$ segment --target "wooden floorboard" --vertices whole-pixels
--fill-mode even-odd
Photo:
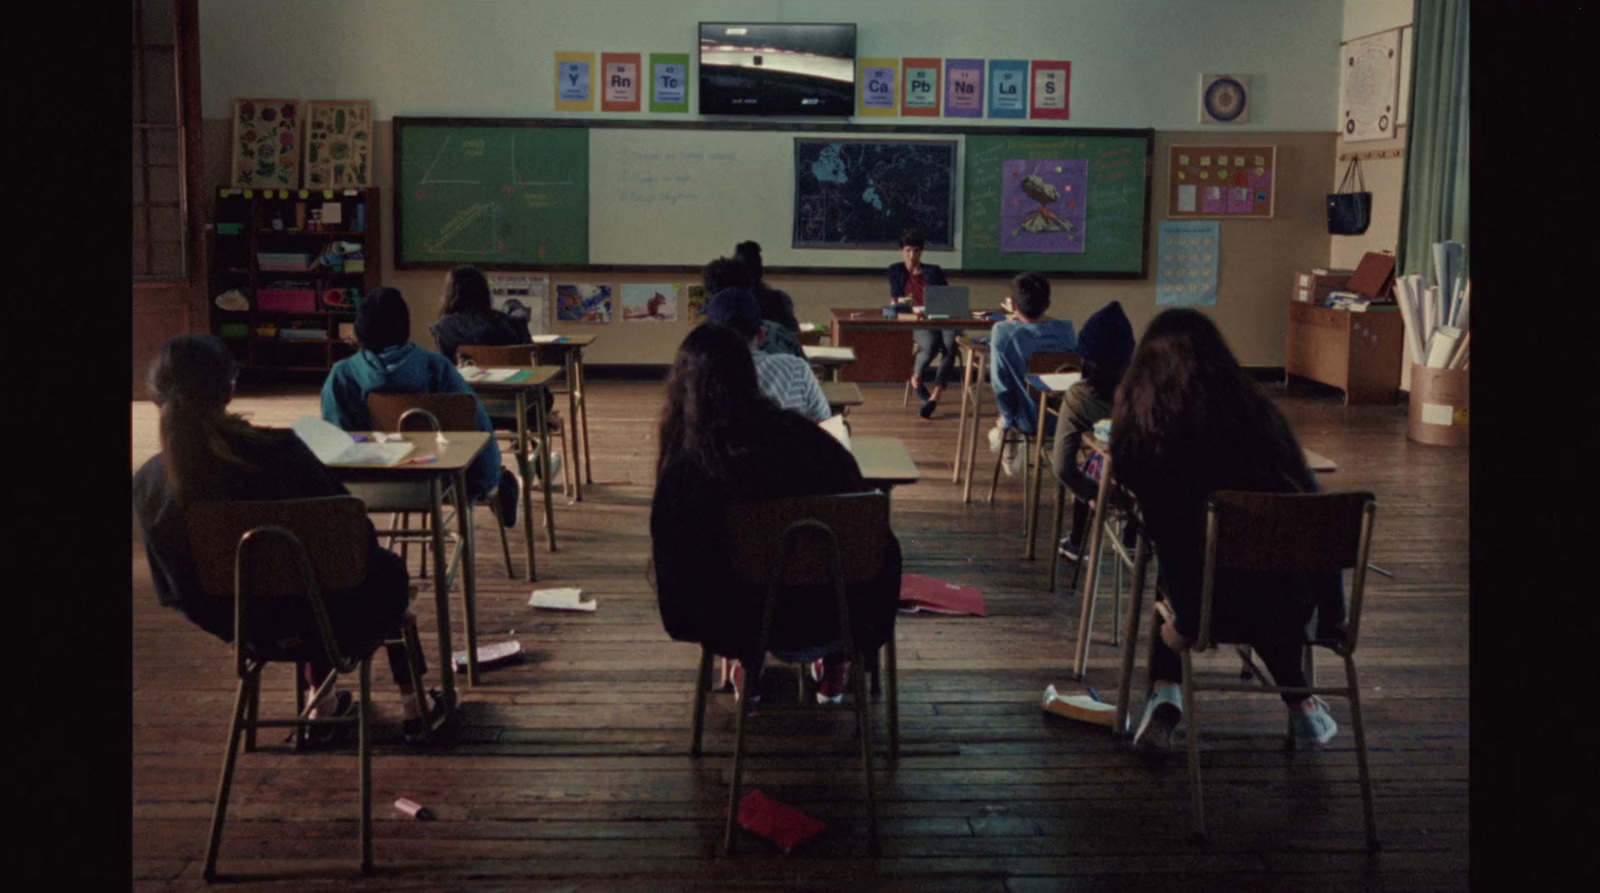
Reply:
[[[1152,768],[1102,730],[1043,715],[1037,705],[1045,684],[1079,689],[1066,675],[1081,604],[1071,591],[1046,592],[1047,564],[1021,560],[1021,481],[1002,476],[994,504],[984,502],[993,456],[981,449],[975,501],[964,505],[949,478],[957,422],[946,408],[931,423],[900,407],[900,385],[863,385],[867,404],[850,411],[854,431],[903,437],[925,480],[894,491],[894,524],[910,571],[982,588],[990,617],[901,616],[897,629],[903,758],[877,764],[883,858],[867,858],[861,783],[848,714],[758,717],[745,782],[829,823],[826,833],[788,856],[746,836],[735,859],[717,858],[733,734],[729,696],[712,695],[704,757],[685,755],[697,647],[667,639],[644,571],[661,384],[591,384],[594,481],[581,504],[556,503],[558,552],[540,543],[538,587],[578,586],[599,604],[595,614],[538,612],[526,606],[530,583],[506,579],[491,516],[478,512],[480,642],[519,639],[525,660],[487,672],[444,737],[410,747],[398,735],[399,703],[383,659],[375,661],[375,876],[358,877],[354,748],[296,755],[265,734],[261,752],[240,756],[220,862],[230,890],[839,891],[1050,893],[1176,888],[1208,891],[1465,890],[1468,855],[1468,453],[1407,442],[1405,406],[1347,408],[1320,393],[1272,391],[1306,445],[1339,463],[1326,488],[1372,490],[1380,501],[1372,559],[1397,577],[1369,574],[1359,665],[1383,851],[1366,853],[1348,704],[1330,700],[1341,734],[1319,752],[1282,752],[1283,711],[1274,697],[1211,695],[1199,702],[1210,845],[1189,843],[1189,792],[1182,758]],[[235,680],[226,646],[157,604],[137,534],[133,535],[133,889],[156,892],[197,887]],[[313,391],[239,397],[233,405],[257,423],[282,426],[319,408]],[[1119,665],[1108,598],[1097,612],[1088,683],[1112,693]],[[140,401],[132,409],[133,468],[158,451],[155,408]],[[287,668],[267,674],[263,713],[293,705]],[[436,681],[433,597],[424,580],[419,621]],[[390,807],[400,795],[429,804],[437,820],[413,822]],[[793,691],[792,676],[768,680],[772,696]],[[1339,665],[1320,661],[1323,683],[1343,678]],[[515,570],[525,576],[518,529],[512,544]],[[1232,673],[1228,660],[1209,658],[1213,670]]]

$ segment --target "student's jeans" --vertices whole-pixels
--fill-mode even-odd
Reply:
[[[956,330],[921,329],[913,331],[913,337],[917,347],[914,363],[913,375],[923,384],[930,387],[944,387],[951,377],[957,354],[955,342]],[[930,383],[926,375],[927,369],[942,350],[943,359],[937,370],[935,380]]]
[[[1063,395],[1052,453],[1052,467],[1056,476],[1074,496],[1072,523],[1070,537],[1073,543],[1081,545],[1085,538],[1089,502],[1098,494],[1098,483],[1084,473],[1078,459],[1082,438],[1092,431],[1095,422],[1111,416],[1112,407],[1096,397],[1091,387],[1085,382],[1080,382]]]

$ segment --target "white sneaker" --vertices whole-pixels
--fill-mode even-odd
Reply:
[[[996,427],[991,427],[989,430],[988,439],[991,452],[998,454],[1001,450],[1004,434],[1003,429]]]
[[[551,453],[549,459],[551,470],[550,478],[553,484],[557,476],[560,472],[563,464],[562,454],[558,453]],[[539,465],[537,452],[534,457],[533,466],[533,479],[537,481],[542,480],[542,476],[539,472]]]
[[[1025,451],[1017,442],[1006,445],[1006,451],[1003,463],[1003,469],[1007,476],[1014,476],[1022,470],[1025,462]]]
[[[1312,696],[1313,711],[1307,712],[1300,706],[1290,708],[1296,740],[1310,740],[1319,745],[1325,744],[1335,736],[1339,727],[1328,711],[1327,704],[1320,697]]]
[[[1182,718],[1181,693],[1178,685],[1166,685],[1156,690],[1147,703],[1143,717],[1132,742],[1136,750],[1146,753],[1159,753],[1171,750],[1171,735]]]

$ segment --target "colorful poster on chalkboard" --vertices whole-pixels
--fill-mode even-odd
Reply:
[[[1027,99],[1029,62],[1025,60],[989,60],[989,118],[1026,118],[1028,110]]]
[[[947,59],[946,66],[945,117],[981,118],[983,114],[984,92],[984,61],[980,59]]]
[[[689,321],[693,324],[703,323],[707,320],[706,309],[709,297],[703,284],[692,284],[687,287],[687,313]]]
[[[677,320],[677,306],[678,286],[674,284],[624,284],[622,288],[622,318],[624,322],[672,322]]]
[[[296,188],[300,186],[300,110],[298,100],[274,99],[235,99],[233,105],[231,186],[250,188]]]
[[[556,285],[556,320],[566,322],[609,323],[612,318],[612,285],[564,283]]]
[[[1032,75],[1030,117],[1037,119],[1068,119],[1070,115],[1069,101],[1071,61],[1033,60],[1032,65]]]
[[[1156,256],[1157,286],[1156,305],[1163,307],[1215,306],[1217,297],[1217,270],[1220,265],[1220,221],[1168,221],[1160,222]]]
[[[555,108],[561,111],[594,111],[593,79],[595,64],[595,53],[558,51],[556,55]]]
[[[688,73],[689,55],[684,53],[652,53],[650,57],[651,79],[651,94],[649,108],[650,112],[689,112],[688,89]]]
[[[1085,230],[1088,172],[1086,159],[1006,160],[1003,165],[1000,249],[1002,253],[1037,253],[1060,254],[1082,253],[1085,249]]]
[[[372,184],[372,102],[368,100],[310,100],[307,104],[307,130],[305,144],[304,184],[311,189],[365,187]]]
[[[907,57],[902,60],[903,83],[901,102],[903,115],[937,117],[940,109],[940,59]]]
[[[860,63],[860,93],[858,97],[858,114],[864,116],[892,116],[898,114],[897,92],[898,88],[899,58],[861,58]]]
[[[601,54],[601,68],[603,83],[600,93],[602,112],[637,112],[641,109],[640,92],[640,66],[641,55],[637,53],[608,53]]]

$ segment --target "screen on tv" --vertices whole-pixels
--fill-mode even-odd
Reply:
[[[699,23],[699,110],[701,114],[847,116],[855,115],[855,67],[856,25],[848,24],[733,23]]]

